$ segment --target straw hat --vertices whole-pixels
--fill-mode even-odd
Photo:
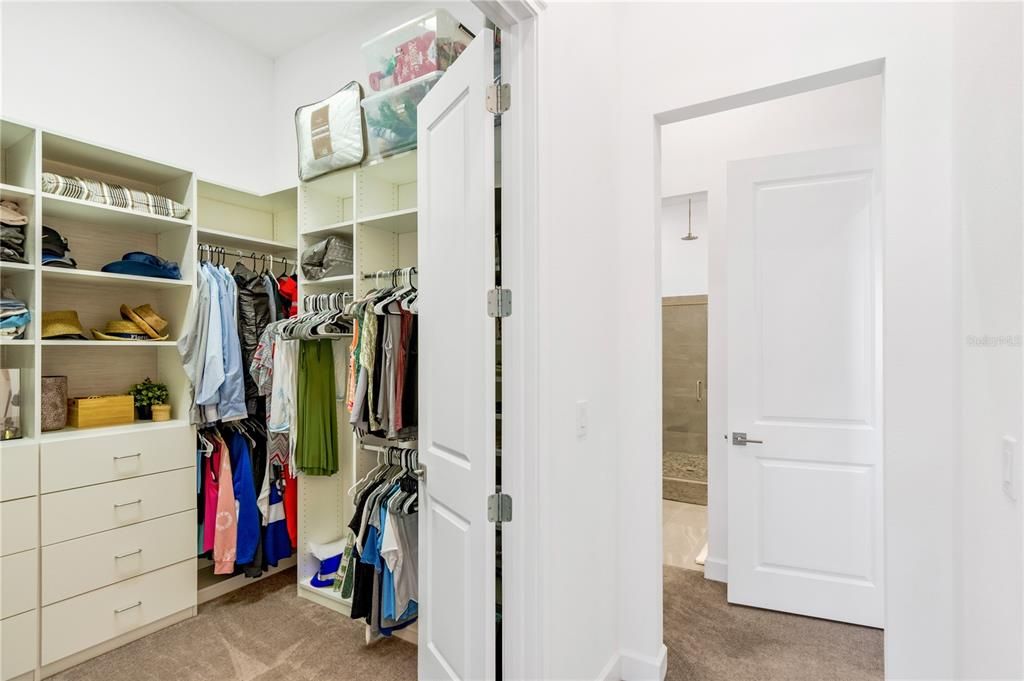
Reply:
[[[146,331],[133,321],[121,320],[110,320],[106,324],[103,332],[96,329],[92,330],[93,335],[97,340],[114,341],[147,341],[152,339]],[[166,340],[167,336],[156,338],[156,340]]]
[[[41,337],[45,339],[49,338],[62,337],[74,338],[86,340],[85,333],[76,311],[71,310],[67,311],[59,311],[43,312],[42,319]]]
[[[148,304],[142,305],[133,309],[123,303],[120,307],[120,313],[125,320],[131,321],[138,325],[150,338],[157,340],[166,340],[167,336],[165,333],[169,325],[167,321],[159,316]]]

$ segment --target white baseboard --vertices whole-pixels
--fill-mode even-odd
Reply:
[[[704,566],[704,573],[705,579],[726,583],[728,582],[728,575],[727,562],[709,556],[706,560]]]
[[[664,681],[667,671],[667,648],[663,643],[657,656],[652,658],[627,651],[622,652],[620,656],[620,676],[622,681]]]

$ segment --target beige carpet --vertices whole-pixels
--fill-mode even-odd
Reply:
[[[293,568],[199,607],[199,615],[89,661],[52,678],[62,681],[321,681],[326,680],[379,681],[416,681],[416,647],[403,641],[389,640],[365,646],[365,626],[296,595],[296,576]]]
[[[668,681],[871,681],[884,679],[882,634],[879,630],[726,604],[726,585],[705,580],[702,573],[675,567],[664,567],[664,633],[668,654]]]
[[[289,570],[200,607],[198,616],[87,662],[52,678],[64,681],[414,681],[416,677],[416,646],[395,639],[365,647],[364,626],[296,596],[294,570]],[[864,681],[882,679],[882,634],[877,630],[728,605],[723,584],[706,581],[701,573],[680,568],[665,567],[665,641],[669,651],[668,676],[669,681]]]

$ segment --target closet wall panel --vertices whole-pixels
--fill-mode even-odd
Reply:
[[[124,394],[132,385],[150,377],[155,381],[159,379],[156,348],[66,347],[45,346],[43,350],[43,375],[63,375],[68,377],[68,396],[75,397],[99,395]],[[84,326],[89,326],[85,319],[91,319],[95,324],[100,317],[111,317],[111,308],[115,314],[118,307],[107,302],[103,307],[103,311],[92,314],[79,312]],[[117,352],[116,362],[108,362],[103,353]],[[55,307],[54,309],[72,309],[68,307]],[[85,309],[86,305],[82,304],[79,309]],[[95,309],[95,302],[90,305]]]

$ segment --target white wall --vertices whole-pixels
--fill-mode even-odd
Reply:
[[[1024,677],[1024,618],[1021,583],[1024,572],[1022,557],[1022,498],[1013,501],[1002,493],[1001,439],[1006,435],[1017,441],[1017,481],[1020,485],[1020,448],[1022,440],[1022,295],[1022,180],[1022,17],[1021,4],[988,5],[962,4],[954,8],[954,163],[956,187],[953,214],[958,230],[961,291],[958,345],[961,362],[961,437],[958,465],[956,580],[958,639],[958,679],[1019,679]]]
[[[565,328],[540,349],[543,354],[570,346],[577,351],[564,366],[553,362],[550,383],[573,385],[579,364],[615,370],[614,403],[614,441],[604,443],[592,467],[553,469],[552,496],[579,485],[584,473],[604,504],[617,499],[619,579],[616,646],[623,654],[621,672],[625,679],[655,678],[663,651],[661,614],[662,578],[660,524],[660,415],[657,404],[659,336],[636,334],[637,329],[657,329],[659,264],[655,267],[660,189],[654,183],[659,154],[655,114],[871,60],[885,58],[886,221],[885,278],[887,594],[886,669],[891,678],[951,678],[954,668],[952,511],[955,395],[951,371],[958,353],[954,346],[953,229],[950,210],[952,119],[951,59],[952,7],[934,4],[632,4],[607,6],[550,5],[539,31],[548,86],[542,91],[542,172],[541,232],[557,250],[541,273],[542,290],[565,269],[565,260],[610,263],[607,276],[618,296],[613,304],[599,297],[575,297],[569,309],[589,322]],[[583,579],[592,593],[607,593],[606,572],[593,575],[576,554],[567,554],[544,593]],[[554,415],[550,443],[572,442],[571,390],[552,391],[541,408]],[[606,622],[577,616],[567,657],[604,647]],[[572,525],[572,532],[598,541],[608,530],[603,513]],[[618,97],[595,96],[586,89],[614,77]],[[607,345],[597,328],[611,318],[617,339]],[[542,457],[561,458],[561,448],[545,445]],[[617,471],[606,471],[608,448],[615,452]],[[576,211],[595,204],[604,210],[581,217]],[[586,222],[588,239],[575,238],[579,222]],[[617,476],[615,494],[606,489],[608,475]],[[577,668],[576,678],[595,672],[588,664]],[[594,68],[595,50],[609,69]],[[712,285],[724,275],[711,267]],[[723,456],[720,446],[710,456]]]
[[[619,187],[614,170],[615,149],[608,142],[616,127],[621,90],[612,68],[600,69],[579,63],[593,53],[590,45],[580,41],[580,31],[600,37],[603,59],[611,66],[618,51],[618,7],[586,3],[569,9],[555,4],[544,11],[538,31],[540,159],[539,196],[541,211],[538,236],[540,256],[538,341],[540,349],[539,462],[541,520],[536,552],[547,559],[541,570],[540,608],[535,618],[541,630],[543,679],[555,680],[618,678],[620,643],[618,506],[619,460],[633,455],[629,441],[622,441],[616,368],[619,347],[616,329],[621,322],[616,285],[624,263],[616,256],[613,230],[607,226],[613,218]],[[580,440],[574,432],[576,401],[588,401],[589,434]],[[628,576],[631,584],[643,584],[654,576],[637,564]]]
[[[363,43],[390,29],[437,7],[445,9],[476,34],[483,25],[483,15],[469,1],[432,3],[416,2],[378,2],[349,24],[324,34],[275,60],[270,134],[269,142],[272,148],[273,168],[270,180],[272,188],[294,186],[297,181],[297,158],[294,113],[297,108],[329,96],[353,80],[361,82],[365,94],[372,94],[367,85],[368,72],[360,49]]]
[[[710,301],[709,318],[709,432],[718,435],[708,442],[718,455],[709,457],[708,552],[707,576],[723,580],[727,567],[728,465],[720,434],[730,431],[726,419],[726,334],[724,308],[717,307],[725,297],[725,276],[707,281],[708,269],[724,274],[728,258],[724,236],[725,230],[727,165],[729,161],[835,147],[880,144],[882,140],[882,112],[883,78],[877,76],[667,125],[662,128],[661,148],[662,192],[664,197],[703,190],[709,194],[702,212],[707,214],[704,240],[682,242],[665,234],[677,220],[674,211],[662,209],[662,273],[663,295],[681,295],[667,292],[683,277],[680,270],[702,271],[698,258],[703,257],[704,290],[695,292],[708,293]],[[703,249],[685,250],[700,243]]]
[[[662,297],[708,294],[708,202],[706,192],[665,196],[662,202],[661,226]],[[691,229],[697,240],[682,240]]]
[[[35,3],[5,2],[0,7],[2,42],[0,81],[0,114],[14,119],[197,171],[205,179],[257,190],[266,188],[272,150],[266,139],[272,111],[273,61],[229,40],[220,33],[165,3]]]

